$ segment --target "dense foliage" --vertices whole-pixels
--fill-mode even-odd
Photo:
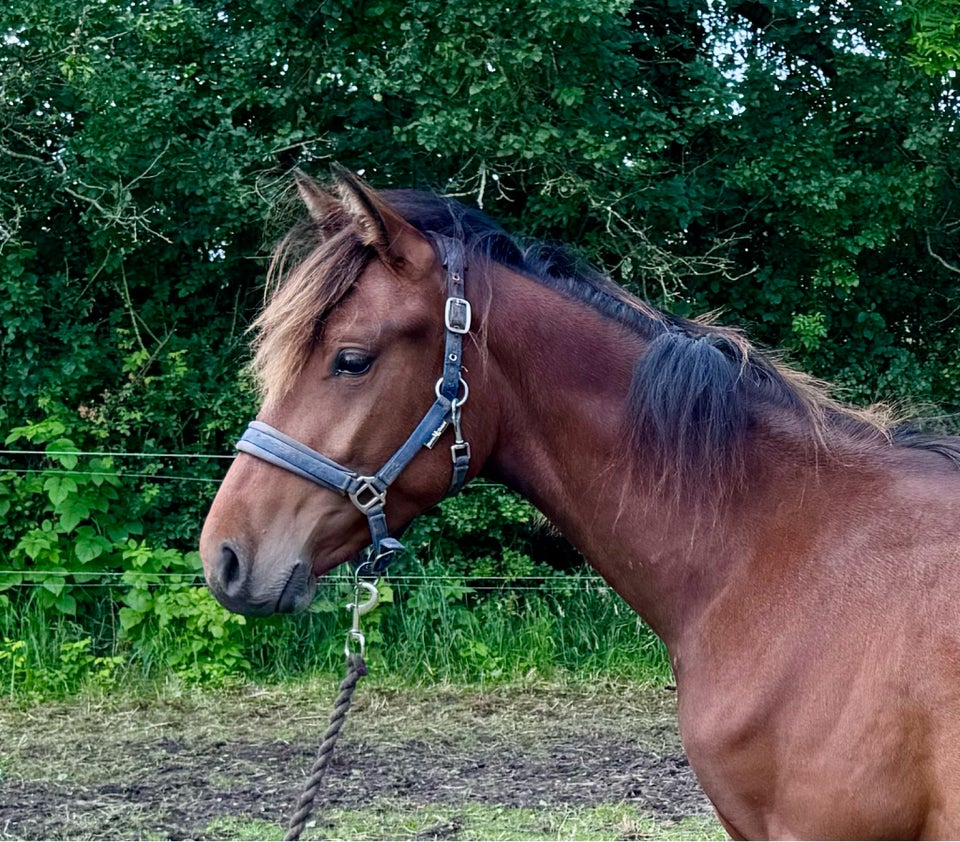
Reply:
[[[3,9],[0,75],[0,429],[10,448],[58,453],[0,461],[0,579],[10,636],[26,606],[75,618],[89,632],[117,604],[120,632],[142,647],[165,628],[189,629],[211,644],[192,655],[242,665],[240,627],[193,587],[196,535],[221,462],[171,459],[165,453],[227,453],[255,403],[243,376],[247,326],[259,303],[266,251],[291,218],[287,172],[295,164],[322,176],[331,160],[362,171],[374,185],[428,187],[480,204],[515,232],[571,243],[629,287],[684,314],[714,309],[860,402],[895,399],[940,415],[960,412],[960,159],[955,2],[874,0],[813,4],[796,0],[514,1],[461,4],[433,0],[297,3],[274,0],[141,0],[135,3],[10,0]],[[412,543],[421,564],[460,577],[551,573],[559,550],[526,507],[482,486],[421,524]],[[149,457],[76,457],[76,450],[156,454]]]

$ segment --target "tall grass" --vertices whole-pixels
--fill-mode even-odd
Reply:
[[[559,673],[606,673],[652,682],[669,681],[669,663],[661,643],[615,593],[592,577],[566,576],[540,589],[507,585],[483,592],[432,580],[417,585],[415,596],[401,600],[397,610],[385,617],[382,626],[383,643],[375,653],[392,673],[414,680],[470,681],[515,680],[534,673],[550,678]]]
[[[526,679],[606,675],[654,683],[668,682],[671,670],[662,644],[616,594],[592,576],[567,575],[542,583],[487,581],[472,582],[454,578],[397,577],[381,586],[385,601],[363,620],[367,662],[376,674],[402,684],[508,682]],[[210,639],[198,640],[198,627],[148,624],[133,637],[125,636],[116,619],[117,606],[106,598],[92,619],[82,624],[53,616],[29,600],[16,608],[10,602],[0,610],[0,692],[11,697],[65,695],[93,685],[113,687],[164,681],[172,674],[187,682],[208,683],[239,681],[275,682],[316,673],[339,674],[350,616],[344,607],[351,594],[345,583],[327,583],[311,612],[300,616],[251,619],[242,625],[206,625]]]
[[[0,604],[0,693],[14,699],[59,696],[73,693],[92,683],[108,686],[120,681],[122,674],[131,671],[126,657],[118,651],[115,612],[110,610],[98,614],[96,618],[87,618],[84,624],[43,609],[36,600],[28,598],[19,604],[9,601]]]

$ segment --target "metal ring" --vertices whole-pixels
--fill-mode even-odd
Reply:
[[[462,387],[463,393],[463,397],[456,397],[450,402],[461,408],[466,402],[469,396],[469,387],[465,380],[461,377],[459,380],[459,386]],[[435,388],[435,394],[438,399],[445,399],[443,395],[441,395],[440,389],[443,383],[443,379],[441,376],[436,383]]]
[[[373,554],[373,548],[371,544],[370,550],[367,555],[367,559],[358,565],[357,566],[354,571],[354,581],[356,582],[360,580],[365,576],[369,576],[373,575],[374,580],[376,580],[375,569]],[[369,572],[364,572],[365,568],[369,568]]]

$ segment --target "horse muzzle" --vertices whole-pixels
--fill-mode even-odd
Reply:
[[[219,554],[204,568],[207,582],[216,599],[230,611],[248,616],[265,616],[277,613],[296,613],[306,610],[313,600],[317,585],[310,562],[299,560],[286,566],[259,564],[255,566],[242,550],[228,542],[222,542]]]

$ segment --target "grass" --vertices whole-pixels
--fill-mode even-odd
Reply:
[[[636,798],[605,800],[592,791],[596,781],[628,779],[640,750],[641,774],[658,776],[658,758],[680,757],[670,693],[652,690],[671,679],[664,647],[614,593],[591,577],[569,576],[540,590],[473,581],[391,579],[379,609],[364,618],[370,675],[360,687],[341,750],[367,766],[359,779],[342,778],[331,784],[342,797],[303,836],[354,839],[560,839],[719,838],[720,826],[699,814],[672,821],[636,805]],[[347,592],[330,582],[310,615],[221,624],[209,610],[195,621],[189,614],[161,628],[155,618],[126,637],[117,623],[117,605],[105,599],[81,621],[54,617],[30,602],[0,604],[0,803],[14,804],[19,812],[0,833],[22,838],[283,838],[282,818],[309,766],[343,667]],[[585,803],[565,800],[576,775],[590,794]],[[451,786],[437,799],[437,770],[449,769]],[[507,792],[519,774],[527,789],[517,797]],[[381,780],[377,794],[355,791],[369,780]],[[594,774],[583,779],[581,767],[599,762]],[[483,780],[483,799],[469,789]],[[546,779],[543,799],[531,798]],[[667,774],[663,785],[674,789],[676,780]]]
[[[599,674],[647,683],[668,683],[672,674],[661,643],[615,593],[591,577],[566,576],[542,590],[496,585],[480,592],[465,580],[410,581],[399,577],[385,584],[383,604],[363,619],[371,671],[393,676],[401,683],[509,683],[533,677],[562,681],[567,674]],[[66,696],[97,686],[134,688],[168,680],[171,673],[189,683],[212,685],[253,680],[267,683],[340,672],[348,616],[343,606],[350,597],[344,586],[330,582],[316,604],[317,612],[299,616],[249,620],[245,625],[217,621],[209,605],[195,617],[187,614],[163,625],[155,617],[126,635],[116,622],[117,604],[104,599],[78,621],[42,611],[29,601],[0,605],[0,693],[28,701]]]
[[[722,832],[680,761],[674,694],[626,681],[529,682],[495,686],[426,685],[402,686],[389,676],[375,674],[361,683],[333,766],[322,791],[316,822],[305,830],[304,839],[722,839]],[[0,705],[0,802],[8,805],[0,838],[187,838],[278,839],[316,749],[335,689],[334,677],[312,678],[300,681],[212,690],[170,681],[152,699],[123,690],[22,707]]]
[[[309,822],[302,836],[304,840],[329,839],[374,840],[386,839],[506,840],[720,840],[727,838],[718,822],[713,818],[693,817],[675,821],[658,821],[625,804],[608,804],[586,807],[569,807],[552,810],[464,805],[454,807],[426,806],[394,801],[378,801],[363,810],[325,810],[322,820]],[[281,825],[263,821],[225,818],[213,821],[205,829],[205,835],[215,838],[242,840],[283,840],[285,829]]]
[[[420,583],[412,594],[403,592],[410,587],[401,580],[397,583],[398,603],[382,617],[378,631],[384,645],[377,648],[387,670],[419,682],[425,674],[441,681],[514,680],[533,670],[545,677],[564,671],[602,672],[641,681],[664,682],[670,679],[669,663],[661,643],[611,589],[592,578],[571,576],[550,584],[548,591],[514,589],[508,586],[484,594],[482,599],[441,582]]]

